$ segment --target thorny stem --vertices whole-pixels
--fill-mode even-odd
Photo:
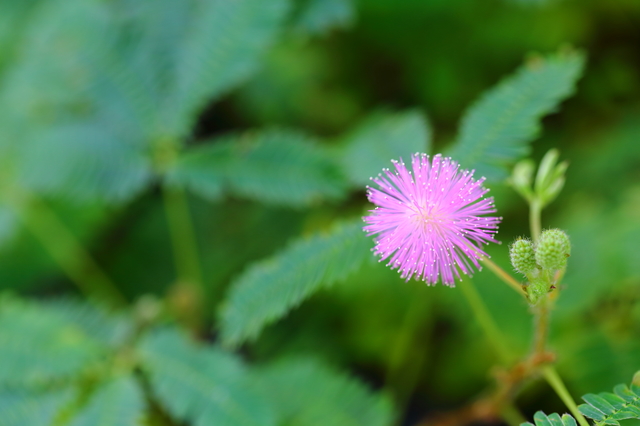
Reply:
[[[557,372],[552,365],[544,365],[541,370],[545,378],[549,384],[554,390],[576,418],[581,426],[590,426],[589,424],[579,411],[575,402],[569,393]]]
[[[519,294],[524,297],[526,297],[526,294],[523,289],[521,283],[520,283],[503,269],[487,257],[483,255],[480,260],[485,263],[488,268],[500,279],[508,285],[513,289]]]
[[[31,231],[80,291],[86,295],[89,299],[97,302],[103,300],[114,307],[120,307],[127,304],[126,299],[82,245],[75,236],[58,217],[54,211],[44,202],[31,195],[27,201],[23,194],[21,202],[13,197],[12,206],[15,212],[21,219],[26,227]],[[30,204],[30,208],[25,208],[26,204]]]
[[[460,287],[471,308],[486,336],[493,346],[502,363],[509,364],[513,359],[506,343],[506,340],[500,331],[479,294],[471,282],[465,276],[460,283]]]

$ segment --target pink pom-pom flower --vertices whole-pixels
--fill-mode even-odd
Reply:
[[[373,251],[382,261],[387,260],[392,269],[398,269],[402,277],[408,280],[414,276],[430,285],[437,283],[440,278],[444,285],[454,286],[454,277],[460,278],[460,271],[467,275],[473,272],[471,264],[480,269],[478,260],[487,254],[482,250],[482,244],[498,243],[494,236],[497,232],[499,222],[503,218],[483,215],[496,213],[493,198],[482,198],[489,190],[483,187],[484,178],[473,180],[473,171],[459,170],[459,165],[451,159],[436,155],[431,159],[425,154],[415,153],[411,160],[412,172],[401,162],[393,161],[396,170],[386,169],[372,180],[379,188],[367,187],[368,200],[377,206],[369,215],[363,218],[366,224],[363,228],[368,235],[374,235],[375,245]]]

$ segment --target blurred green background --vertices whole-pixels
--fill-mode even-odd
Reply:
[[[281,14],[276,28],[264,30],[220,14],[209,23],[189,25],[192,9],[203,3],[164,0],[153,5],[133,0],[94,1],[2,0],[0,4],[0,236],[0,281],[2,289],[31,299],[48,300],[78,292],[64,271],[93,274],[67,236],[37,229],[54,216],[64,223],[131,305],[147,294],[167,303],[168,317],[187,325],[197,323],[205,340],[218,342],[220,311],[231,285],[254,261],[269,258],[296,240],[329,228],[334,222],[362,215],[368,207],[364,187],[348,191],[323,188],[312,199],[287,201],[287,195],[270,195],[259,187],[206,188],[186,194],[198,255],[205,292],[194,292],[189,285],[189,255],[179,241],[189,231],[171,226],[171,191],[162,188],[172,179],[163,169],[180,150],[202,147],[227,135],[268,128],[277,133],[296,130],[334,154],[353,131],[373,116],[413,114],[426,120],[433,135],[431,153],[441,152],[455,138],[461,115],[478,97],[534,55],[546,55],[571,46],[585,52],[588,60],[574,95],[542,121],[542,131],[531,145],[535,161],[555,146],[570,163],[564,192],[543,214],[543,227],[561,227],[571,235],[573,248],[562,294],[553,315],[551,348],[558,354],[558,367],[573,395],[604,391],[629,380],[640,364],[640,3],[636,0],[496,0],[474,1],[416,0],[332,0],[280,1],[255,9],[256,23]],[[393,403],[399,424],[415,424],[436,412],[459,408],[492,383],[491,368],[497,361],[459,290],[404,280],[373,258],[331,287],[322,289],[240,348],[240,355],[253,366],[300,354],[312,355],[362,380],[370,389],[383,390]],[[525,354],[532,334],[528,306],[485,269],[472,279],[513,347]],[[508,244],[517,236],[528,235],[527,205],[502,180],[489,182],[503,221],[499,236],[503,244],[487,250],[508,271]],[[517,403],[528,418],[537,410],[567,411],[549,387],[540,380],[527,387]],[[180,41],[190,31],[210,32],[210,50]],[[254,40],[241,49],[233,61],[216,50],[243,39]],[[172,95],[173,74],[186,96]],[[359,156],[344,156],[350,167],[357,169]],[[219,167],[242,168],[223,156]]]

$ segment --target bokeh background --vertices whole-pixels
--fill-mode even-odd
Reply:
[[[215,344],[219,338],[219,313],[232,285],[254,261],[270,258],[298,239],[316,234],[342,219],[360,216],[368,207],[363,186],[334,197],[330,188],[314,199],[270,202],[261,189],[218,191],[217,187],[186,194],[205,291],[200,293],[188,286],[190,249],[178,248],[186,274],[176,268],[167,204],[172,202],[158,174],[178,151],[213,144],[225,135],[273,128],[276,146],[279,132],[303,133],[330,152],[336,152],[344,138],[373,116],[410,117],[427,122],[432,135],[432,153],[443,151],[455,137],[462,114],[477,98],[532,57],[574,48],[586,53],[586,66],[574,94],[542,122],[542,130],[531,146],[531,158],[537,161],[552,147],[570,164],[563,194],[543,212],[543,226],[566,229],[574,245],[562,293],[553,315],[551,346],[558,355],[558,368],[573,395],[604,391],[629,380],[640,367],[640,3],[636,0],[495,0],[473,1],[431,0],[300,0],[254,12],[265,20],[280,7],[289,9],[275,30],[260,30],[224,16],[199,27],[179,1],[105,1],[1,0],[0,7],[0,171],[2,198],[0,209],[0,285],[5,292],[39,302],[74,295],[82,299],[68,273],[92,274],[83,253],[69,241],[77,239],[132,306],[144,296],[167,306],[169,318],[189,329],[196,322],[200,337]],[[332,286],[321,289],[236,351],[248,364],[259,365],[289,356],[312,355],[358,379],[392,400],[398,424],[414,425],[437,412],[463,406],[491,384],[496,357],[458,290],[399,279],[398,274],[371,260]],[[532,335],[528,306],[486,270],[474,275],[473,281],[514,348],[524,355]],[[527,204],[502,180],[489,182],[503,221],[499,235],[502,245],[488,248],[495,261],[508,270],[507,246],[515,237],[528,234]],[[535,381],[526,388],[517,403],[528,419],[537,410],[565,412],[565,408],[544,381]],[[179,43],[187,28],[211,32],[211,51]],[[234,40],[252,39],[233,61],[217,54]],[[75,237],[45,229],[53,216]],[[170,96],[173,72],[187,97]],[[141,100],[140,115],[123,100]],[[346,158],[357,169],[358,156]],[[230,160],[218,167],[239,167]],[[120,59],[110,57],[114,44]],[[130,75],[118,69],[131,64]]]

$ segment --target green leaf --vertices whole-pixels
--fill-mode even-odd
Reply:
[[[553,426],[547,415],[543,412],[539,411],[534,414],[534,419],[536,426]]]
[[[593,407],[587,404],[582,404],[578,406],[578,410],[585,416],[593,419],[597,421],[601,421],[605,419],[605,414]]]
[[[576,421],[572,416],[568,414],[564,414],[562,417],[562,421],[564,426],[577,426],[577,422]]]
[[[578,426],[576,421],[570,414],[565,414],[560,417],[556,412],[548,416],[542,411],[535,412],[534,418],[535,426],[574,426]],[[534,426],[532,423],[527,422],[525,423],[521,423],[520,426]]]
[[[87,403],[70,422],[68,426],[138,426],[144,414],[145,406],[144,396],[139,386],[132,376],[122,375],[101,384]]]
[[[594,394],[587,394],[583,396],[582,395],[582,399],[590,405],[597,409],[605,414],[610,414],[614,412],[615,408],[610,404],[606,400],[599,396]]]
[[[54,420],[63,407],[67,406],[72,399],[73,395],[70,390],[45,392],[33,392],[13,390],[0,390],[0,426],[51,426]]]
[[[87,123],[53,128],[23,147],[18,178],[22,184],[35,192],[58,196],[73,200],[87,201],[98,200],[112,202],[123,202],[140,192],[148,185],[152,177],[151,164],[145,153],[133,143],[119,140],[117,135],[100,126]]]
[[[191,149],[182,154],[172,169],[168,171],[167,184],[184,186],[204,197],[210,199],[217,199],[225,189],[234,193],[265,202],[295,206],[305,206],[326,199],[335,199],[344,196],[345,187],[331,156],[313,139],[296,131],[268,130],[252,133],[222,137],[200,146]]]
[[[264,368],[259,373],[264,393],[276,410],[280,418],[279,424],[294,426],[356,426],[360,425],[377,426],[385,426],[393,423],[394,415],[389,399],[382,395],[373,393],[360,382],[337,371],[315,360],[306,358],[290,358],[279,361]]]
[[[431,131],[424,117],[420,112],[414,110],[400,113],[377,113],[368,118],[344,138],[340,156],[344,172],[354,187],[362,189],[370,182],[370,178],[378,175],[385,168],[389,167],[392,160],[398,160],[401,156],[406,162],[414,152],[428,152],[430,148]]]
[[[175,419],[189,422],[195,426],[270,426],[275,425],[274,415],[271,409],[255,390],[248,373],[240,361],[232,355],[217,348],[200,346],[188,341],[186,337],[173,330],[164,330],[145,336],[140,348],[142,367],[149,377],[153,393]]]
[[[312,35],[321,35],[326,33],[335,28],[346,28],[350,26],[355,19],[355,8],[352,0],[307,0],[304,1],[294,19],[293,29],[298,33]]]
[[[555,413],[553,413],[548,416],[549,421],[550,421],[552,426],[563,426],[563,424],[559,414]]]
[[[46,384],[54,380],[64,379],[76,375],[92,363],[99,361],[105,354],[106,347],[88,336],[81,327],[41,305],[33,304],[12,299],[4,299],[0,305],[0,345],[3,349],[0,353],[0,385],[13,386],[35,384]]]
[[[603,392],[598,395],[605,400],[612,406],[617,410],[623,408],[625,405],[625,400],[614,394],[610,393]]]
[[[613,414],[613,415],[609,417],[614,420],[623,420],[636,418],[640,418],[640,414],[637,412],[632,411],[627,409],[623,409],[619,411]]]
[[[256,0],[214,0],[203,2],[191,2],[190,19],[187,27],[183,29],[183,41],[176,46],[175,57],[175,85],[163,106],[161,118],[172,131],[181,136],[188,134],[199,110],[208,102],[226,93],[252,75],[258,68],[265,53],[274,42],[282,23],[287,14],[289,2],[285,0],[272,0],[268,1]]]
[[[221,332],[223,341],[229,345],[236,345],[249,338],[255,338],[265,326],[283,316],[290,310],[323,286],[327,286],[345,278],[360,267],[366,258],[370,256],[371,242],[362,231],[361,218],[336,225],[328,233],[298,240],[281,252],[272,257],[254,264],[232,283],[229,295],[223,306],[221,313]]]
[[[41,309],[48,311],[62,319],[67,323],[76,325],[88,336],[97,341],[114,348],[121,346],[126,340],[135,334],[135,323],[128,313],[112,312],[108,312],[101,308],[89,302],[71,298],[60,298],[40,303]]]
[[[507,78],[482,96],[464,115],[456,142],[446,152],[465,169],[476,169],[478,174],[494,180],[505,178],[512,163],[530,152],[529,143],[537,137],[540,131],[540,121],[544,116],[557,110],[560,103],[573,93],[576,82],[582,72],[585,60],[582,54],[572,51],[559,53],[530,61],[514,75]]]
[[[143,138],[137,117],[130,104],[129,96],[112,83],[109,67],[115,60],[117,49],[109,42],[117,31],[105,3],[95,0],[53,0],[48,2],[40,2],[39,9],[29,21],[29,33],[20,49],[20,55],[3,76],[5,81],[0,92],[0,106],[9,113],[3,114],[1,125],[7,141],[3,150],[3,160],[8,161],[11,178],[32,191],[84,201],[88,200],[123,201],[136,194],[150,182],[150,165],[141,142]]]
[[[616,395],[623,399],[627,402],[632,402],[636,399],[636,395],[625,385],[623,384],[619,384],[614,387],[614,391]]]

